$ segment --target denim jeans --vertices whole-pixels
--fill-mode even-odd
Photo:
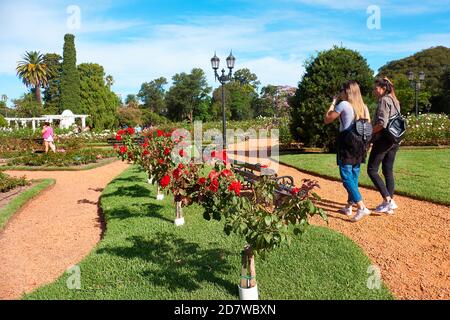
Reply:
[[[362,197],[359,191],[358,187],[358,183],[360,172],[360,164],[354,165],[344,165],[340,164],[339,166],[340,174],[343,184],[348,194],[348,203],[357,203],[362,201]]]

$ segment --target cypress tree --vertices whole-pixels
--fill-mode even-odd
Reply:
[[[60,99],[61,109],[64,110],[68,109],[75,113],[75,114],[80,112],[80,77],[77,69],[76,62],[76,52],[74,40],[74,35],[70,34],[66,34],[64,38],[63,59],[62,68],[60,90]]]

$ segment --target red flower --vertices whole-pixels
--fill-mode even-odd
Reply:
[[[219,172],[218,174],[215,170],[211,170],[211,172],[209,173],[208,177],[211,181],[217,179],[219,176]]]
[[[161,137],[164,136],[164,132],[161,130],[157,130],[157,137]]]
[[[128,150],[126,146],[121,146],[123,147],[120,147],[119,151],[121,155],[124,155]]]
[[[296,196],[300,190],[300,188],[296,187],[295,187],[291,189],[291,195]]]
[[[216,157],[216,151],[212,151],[211,154],[212,159],[213,158]]]
[[[158,163],[161,165],[165,164],[164,163],[164,160],[162,159],[158,159]]]
[[[198,184],[203,185],[206,183],[206,178],[203,177],[199,178],[198,183]]]
[[[184,169],[184,166],[181,162],[178,166],[178,167],[180,170]]]
[[[119,130],[117,133],[117,135],[123,135],[125,132],[125,130]]]
[[[162,188],[163,188],[167,187],[170,182],[170,180],[171,180],[169,175],[165,175],[161,180],[160,183],[159,183]]]
[[[173,170],[172,174],[175,179],[179,179],[181,175],[182,171],[179,168],[175,168],[177,169]]]
[[[166,156],[170,154],[171,152],[172,151],[168,148],[165,148],[164,151],[164,155],[166,155]]]
[[[118,141],[122,141],[122,136],[118,134],[117,136],[116,134],[116,140]]]
[[[226,169],[224,169],[223,171],[222,169],[221,175],[225,177],[229,177],[233,175],[233,174],[230,170]]]
[[[144,150],[143,152],[143,156],[149,155],[151,153],[147,150]]]
[[[183,157],[187,156],[187,153],[183,150],[185,149],[181,149],[179,152],[179,154],[182,158]]]
[[[240,194],[240,190],[241,192],[242,187],[241,183],[239,181],[236,181],[232,182],[228,189],[230,191],[236,192],[234,193],[239,196]]]
[[[210,190],[215,193],[217,192],[219,187],[219,183],[217,179],[213,179],[211,182],[210,186],[209,187]]]
[[[136,132],[135,131],[133,127],[131,127],[127,128],[127,130],[128,134],[132,135]]]

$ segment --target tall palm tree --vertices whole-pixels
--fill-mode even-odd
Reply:
[[[22,80],[25,85],[34,89],[37,102],[41,105],[42,103],[41,94],[40,90],[42,86],[46,87],[48,84],[48,80],[52,73],[51,71],[44,62],[44,56],[40,52],[34,51],[24,53],[23,60],[18,62],[18,64],[16,68],[17,74]]]

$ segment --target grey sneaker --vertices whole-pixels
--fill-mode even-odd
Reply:
[[[366,216],[370,215],[371,213],[371,211],[367,208],[362,208],[364,209],[359,209],[358,208],[357,213],[352,219],[352,221],[355,222],[359,221]]]
[[[390,210],[391,210],[390,206],[390,202],[384,201],[383,202],[383,203],[378,206],[377,206],[375,211],[378,213],[384,213],[389,211]]]

